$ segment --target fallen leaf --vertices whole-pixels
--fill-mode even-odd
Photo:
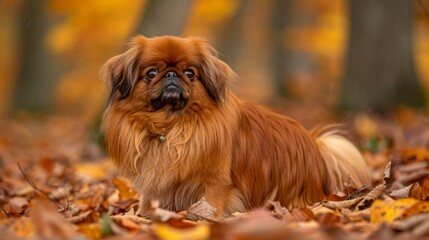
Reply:
[[[101,239],[102,235],[102,231],[100,225],[95,223],[80,223],[82,224],[78,224],[78,231],[86,237],[86,238],[96,240]]]
[[[340,223],[341,217],[337,214],[327,212],[329,213],[324,213],[319,215],[316,217],[316,221],[319,222],[322,227],[329,228],[334,226],[339,223]]]
[[[391,224],[391,227],[395,230],[402,231],[409,230],[419,224],[425,221],[429,221],[429,214],[427,213],[422,214],[414,215],[402,221],[396,221]]]
[[[410,191],[413,187],[414,186],[419,183],[415,183],[410,185],[409,185],[401,189],[392,191],[389,195],[392,197],[397,198],[405,198],[410,197]]]
[[[154,200],[151,204],[151,207],[148,212],[152,220],[157,221],[166,222],[171,219],[182,219],[185,217],[184,216],[171,211],[159,208],[159,202],[155,201]]]
[[[70,195],[70,191],[72,190],[72,186],[68,184],[63,187],[61,187],[57,189],[49,194],[49,198],[55,200],[67,197]]]
[[[404,159],[404,163],[406,164],[414,162],[426,161],[427,163],[429,160],[429,150],[425,148],[407,148],[403,150]]]
[[[149,224],[153,222],[149,219],[133,215],[113,215],[115,216],[110,216],[111,219],[118,220],[125,219],[130,220],[137,223],[142,224]]]
[[[393,201],[387,201],[377,200],[372,204],[371,209],[371,222],[376,223],[391,223],[395,221],[403,218],[403,214],[407,209],[411,207],[419,201],[412,198],[404,198],[406,199],[401,199]]]
[[[4,210],[9,213],[7,214],[12,214],[18,216],[22,213],[29,207],[29,203],[27,199],[22,197],[13,197],[8,200],[4,207]]]
[[[118,208],[122,210],[126,210],[133,204],[138,202],[138,199],[126,198],[126,199],[119,201],[114,202],[110,204],[110,206]]]
[[[429,202],[423,201],[418,201],[413,205],[405,210],[403,213],[403,217],[406,218],[410,217],[411,216],[420,214],[429,212]]]
[[[137,195],[137,191],[131,188],[131,184],[128,179],[121,177],[114,177],[112,180],[113,185],[119,190],[119,199],[122,200],[129,198],[135,198]]]
[[[89,210],[79,214],[78,216],[74,216],[67,219],[68,222],[74,223],[78,223],[82,222],[91,215],[92,211],[93,210]]]
[[[200,220],[205,220],[211,222],[218,222],[220,219],[216,217],[216,213],[217,209],[212,206],[208,203],[204,197],[197,202],[191,205],[187,210],[187,215],[188,219],[195,221]]]
[[[381,184],[377,186],[362,199],[356,206],[354,210],[355,211],[363,210],[364,209],[370,207],[374,200],[375,200],[378,198],[385,192],[386,188],[384,184]]]
[[[364,200],[364,196],[362,196],[354,199],[341,201],[337,202],[338,201],[329,201],[321,203],[325,206],[325,207],[336,210],[337,209],[350,208],[355,205],[359,203],[363,198]]]
[[[200,224],[193,226],[195,227],[187,228],[177,228],[173,227],[168,224],[164,223],[155,223],[153,226],[153,230],[156,236],[160,239],[169,240],[174,239],[179,240],[184,239],[182,240],[193,239],[208,239],[210,235],[210,230],[208,225],[204,224]]]
[[[32,210],[30,214],[37,236],[46,239],[60,238],[65,239],[70,239],[76,235],[71,224],[64,219],[58,212],[57,207],[53,203],[46,199],[35,199]]]
[[[35,227],[34,227],[32,219],[31,219],[27,217],[22,217],[20,218],[15,220],[9,223],[8,219],[0,220],[0,226],[2,230],[2,235],[6,232],[7,232],[11,233],[14,237],[24,238],[30,237],[34,237],[35,231]],[[7,239],[6,237],[3,239]]]

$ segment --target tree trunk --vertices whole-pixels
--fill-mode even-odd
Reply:
[[[164,35],[170,35],[179,36],[182,32],[186,23],[189,11],[192,5],[193,0],[150,0],[145,10],[139,25],[137,28],[136,34],[142,34],[145,36],[150,37]]]
[[[424,97],[414,68],[412,40],[412,2],[408,0],[350,0],[350,30],[348,55],[346,61],[345,72],[342,90],[341,109],[352,110],[373,110],[383,112],[392,110],[399,105],[405,105],[419,107],[424,104]]]
[[[23,2],[22,15],[22,20],[20,24],[20,30],[21,50],[19,75],[15,87],[15,91],[13,103],[13,111],[20,110],[24,110],[34,112],[46,112],[50,110],[53,104],[55,83],[57,82],[61,71],[58,66],[57,61],[54,60],[45,44],[45,37],[49,27],[49,19],[47,19],[44,8],[47,1],[43,0],[27,0]]]

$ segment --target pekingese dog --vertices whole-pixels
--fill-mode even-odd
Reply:
[[[149,38],[137,36],[129,50],[109,60],[100,70],[100,78],[108,82],[110,86],[109,103],[104,115],[102,126],[105,133],[108,151],[121,173],[130,178],[143,196],[143,208],[149,208],[151,200],[160,200],[160,207],[177,211],[184,210],[203,197],[216,208],[219,215],[226,215],[237,211],[242,212],[252,208],[264,206],[270,200],[278,201],[288,208],[301,207],[323,200],[324,196],[342,189],[345,182],[357,188],[371,183],[366,163],[358,151],[349,141],[332,131],[322,134],[307,131],[301,124],[293,120],[242,100],[232,93],[229,86],[237,77],[230,67],[218,58],[215,50],[206,40],[194,37],[184,38],[168,36]]]

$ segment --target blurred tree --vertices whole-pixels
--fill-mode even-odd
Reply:
[[[142,34],[148,37],[158,36],[163,35],[173,35],[177,36],[181,35],[185,25],[188,15],[190,9],[192,5],[193,0],[179,0],[181,1],[173,0],[150,0],[143,14],[139,25],[135,34]]]
[[[53,104],[53,99],[55,84],[58,81],[61,70],[58,65],[58,61],[54,61],[54,59],[47,48],[45,41],[45,36],[50,25],[50,22],[45,12],[46,0],[27,0],[22,2],[22,20],[20,23],[20,58],[20,64],[19,75],[15,87],[15,91],[12,110],[25,110],[35,112],[45,112],[50,110]]]
[[[388,111],[401,104],[417,107],[424,105],[424,97],[414,68],[412,40],[412,2],[407,0],[350,0],[350,25],[349,46],[342,89],[342,99],[340,105],[341,109]]]

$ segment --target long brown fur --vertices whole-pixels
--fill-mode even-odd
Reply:
[[[161,207],[177,211],[185,209],[203,197],[218,210],[218,214],[226,214],[266,205],[268,200],[277,200],[287,207],[300,207],[322,200],[324,196],[341,189],[345,180],[350,179],[356,188],[369,183],[369,177],[364,160],[352,144],[333,132],[315,137],[294,120],[238,99],[229,89],[229,85],[237,78],[235,73],[223,62],[216,57],[216,52],[206,41],[199,38],[166,37],[148,38],[141,36],[134,39],[131,49],[109,60],[100,71],[101,78],[110,84],[111,92],[102,125],[105,133],[109,154],[123,174],[129,177],[144,197],[143,207],[148,208],[151,200],[159,200]],[[177,73],[182,91],[180,100],[160,104],[157,99],[165,92],[165,74],[172,71]],[[149,80],[147,76],[149,69],[157,68],[160,72],[154,80]],[[183,73],[187,68],[195,71],[195,80],[188,79]]]

